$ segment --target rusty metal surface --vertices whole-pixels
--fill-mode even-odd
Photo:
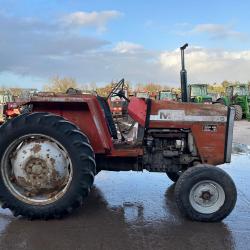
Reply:
[[[68,175],[68,163],[67,156],[58,147],[55,143],[45,140],[41,140],[37,141],[32,141],[24,143],[20,148],[16,151],[14,159],[12,159],[12,163],[14,174],[18,184],[20,181],[22,185],[26,189],[33,193],[39,192],[40,189],[47,190],[52,189],[56,189],[61,184],[65,182],[65,179]]]
[[[10,192],[19,199],[27,203],[36,205],[39,204],[48,204],[52,202],[60,196],[63,195],[70,182],[72,173],[70,172],[71,164],[69,157],[65,149],[54,140],[48,137],[35,134],[31,134],[22,137],[15,141],[9,146],[2,159],[2,172],[5,183]],[[8,163],[10,159],[10,164]]]
[[[234,211],[222,223],[204,223],[192,222],[183,218],[179,213],[176,206],[173,193],[174,185],[167,179],[166,174],[126,172],[128,173],[102,172],[97,176],[94,187],[83,208],[69,217],[62,220],[44,221],[29,221],[21,219],[14,219],[8,211],[0,209],[0,249],[8,249],[43,250],[45,246],[49,250],[63,249],[120,250],[141,250],[190,249],[194,250],[207,249],[219,250],[226,249],[249,249],[250,235],[250,219],[249,215],[250,199],[250,182],[250,154],[242,153],[239,147],[241,154],[233,156],[232,163],[222,167],[234,178],[238,191],[238,200]]]
[[[215,105],[188,103],[180,103],[169,101],[161,101],[157,102],[152,102],[151,115],[157,117],[150,121],[149,128],[181,128],[190,129],[193,134],[195,143],[198,151],[203,163],[208,163],[214,165],[222,164],[226,160],[224,159],[227,125],[226,123],[227,119],[227,107],[220,105]],[[163,120],[157,119],[160,110],[165,110],[167,109],[170,115],[163,116]],[[209,126],[215,128],[210,131],[205,129],[205,126]]]
[[[85,94],[72,95],[66,94],[58,94],[51,92],[45,93],[47,92],[42,92],[40,93],[39,93],[35,96],[31,97],[30,102],[84,102],[90,100],[88,99],[93,99],[93,95]]]
[[[48,112],[56,114],[62,116],[76,125],[87,135],[96,154],[97,153],[108,153],[111,149],[113,145],[106,122],[104,114],[100,106],[96,97],[92,95],[55,95],[55,93],[52,97],[40,96],[36,96],[31,99],[31,103],[34,105],[33,112]]]
[[[155,120],[151,120],[149,124],[149,128],[186,128],[192,130],[195,142],[197,146],[202,162],[216,165],[224,162],[224,156],[226,136],[226,130],[227,108],[220,105],[209,105],[189,103],[181,103],[169,101],[152,101],[151,113],[150,116],[156,116],[160,110],[167,110],[175,112],[175,118],[178,120],[165,120],[161,121]],[[34,111],[45,111],[54,113],[62,116],[74,123],[87,135],[96,154],[104,154],[115,157],[120,156],[128,156],[135,157],[142,154],[142,150],[138,149],[130,150],[120,148],[119,150],[114,147],[106,122],[104,114],[95,96],[91,95],[77,95],[55,94],[50,94],[32,97],[31,102],[34,103]],[[128,108],[129,115],[144,126],[146,119],[146,110],[147,106],[144,99],[132,98]],[[214,131],[206,131],[203,126],[214,126]],[[180,120],[183,112],[186,120]],[[198,119],[205,119],[203,123]]]

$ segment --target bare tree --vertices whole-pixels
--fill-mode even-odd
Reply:
[[[70,88],[78,88],[78,85],[75,79],[66,77],[62,78],[61,78],[57,76],[53,78],[52,78],[51,82],[43,87],[45,91],[54,92],[59,93],[57,92],[64,93]]]

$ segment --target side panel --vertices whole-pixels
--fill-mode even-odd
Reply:
[[[144,127],[145,126],[147,111],[147,106],[146,101],[144,98],[140,98],[132,97],[130,100],[128,107],[128,113],[132,118],[133,119],[139,123],[140,125]]]
[[[225,152],[225,147],[227,135],[227,108],[221,105],[217,105],[186,103],[168,102],[152,102],[149,128],[173,128],[188,129],[192,132],[198,152],[203,163],[207,163],[215,165],[222,164],[225,160],[224,156]]]
[[[95,153],[109,153],[113,145],[103,112],[96,98],[97,97],[85,95],[87,96],[74,97],[73,96],[71,100],[70,97],[64,98],[61,96],[57,98],[43,97],[37,97],[32,99],[31,102],[33,105],[33,112],[48,112],[56,114],[62,116],[76,125],[81,129],[81,131],[87,135],[93,148]]]

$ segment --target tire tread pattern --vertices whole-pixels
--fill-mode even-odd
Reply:
[[[68,141],[72,147],[71,152],[75,152],[70,157],[75,159],[75,162],[78,162],[77,166],[73,166],[73,177],[70,188],[70,194],[67,194],[67,198],[65,199],[66,194],[57,201],[50,204],[41,206],[29,205],[19,200],[10,193],[3,183],[2,175],[0,181],[0,200],[2,203],[2,208],[9,208],[15,216],[20,216],[20,215],[29,219],[46,219],[61,218],[70,213],[75,209],[81,206],[85,197],[87,196],[93,184],[94,178],[96,171],[96,167],[93,149],[92,148],[86,135],[80,131],[76,126],[62,117],[48,113],[32,113],[28,114],[26,113],[15,118],[8,122],[8,124],[4,125],[0,129],[0,139],[3,143],[8,140],[6,136],[11,135],[11,131],[26,126],[28,132],[30,128],[39,127],[43,127],[54,130],[57,134],[61,134],[61,137]],[[2,143],[0,146],[1,158],[4,151]]]

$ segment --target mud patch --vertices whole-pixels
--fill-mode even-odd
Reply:
[[[36,144],[33,146],[34,147],[29,150],[35,154],[39,152],[40,152],[41,148],[41,145],[40,144]]]

